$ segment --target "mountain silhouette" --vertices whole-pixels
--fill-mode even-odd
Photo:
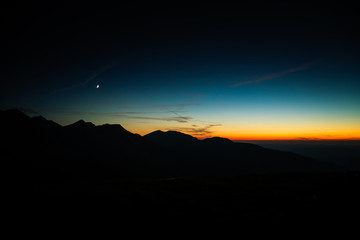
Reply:
[[[31,119],[34,125],[37,125],[37,127],[46,129],[47,130],[53,130],[61,128],[61,126],[53,121],[45,119],[44,117],[40,116],[36,116]]]
[[[209,138],[202,140],[205,142],[203,143],[212,144],[221,144],[223,145],[227,144],[231,144],[235,143],[230,140],[226,138],[216,137],[212,137],[214,138]]]
[[[64,127],[66,128],[79,130],[82,129],[89,129],[95,127],[95,125],[94,124],[90,122],[86,122],[83,120],[78,120],[78,121],[74,123]]]
[[[343,174],[331,165],[288,152],[277,151],[246,143],[237,143],[225,138],[216,137],[200,140],[184,133],[172,131],[156,131],[144,136],[131,133],[118,124],[107,124],[98,126],[81,120],[67,126],[62,126],[41,116],[31,118],[17,110],[0,111],[0,123],[2,143],[0,154],[7,178],[14,190],[20,193],[19,199],[28,199],[30,215],[42,216],[46,219],[58,219],[77,213],[84,218],[95,216],[99,219],[107,219],[109,212],[126,221],[152,221],[155,216],[166,221],[178,221],[235,220],[241,217],[260,218],[267,217],[271,219],[277,216],[283,219],[308,220],[308,216],[314,216],[318,219],[325,220],[332,216],[344,217],[346,212],[357,211],[359,196],[355,190],[359,186],[359,177],[355,174]],[[19,191],[26,185],[28,192]],[[321,205],[317,204],[317,196],[322,200]],[[348,206],[346,211],[342,208],[335,206]]]
[[[145,139],[153,143],[163,147],[170,148],[187,148],[195,146],[199,141],[198,139],[194,137],[180,132],[174,131],[170,131],[164,132],[159,130],[148,134],[144,136],[144,140]]]
[[[4,154],[23,161],[33,155],[37,158],[30,160],[37,170],[51,169],[72,176],[78,176],[87,171],[96,176],[102,171],[106,175],[156,175],[167,176],[198,175],[232,175],[241,173],[270,172],[319,171],[333,169],[332,166],[296,154],[268,149],[253,144],[241,143],[235,143],[228,139],[216,137],[199,140],[192,136],[177,131],[156,131],[143,136],[131,133],[118,124],[107,124],[96,126],[92,123],[81,120],[66,126],[62,126],[41,116],[31,118],[19,111],[13,109],[6,111],[1,111],[1,125],[8,134],[2,135],[5,139]]]

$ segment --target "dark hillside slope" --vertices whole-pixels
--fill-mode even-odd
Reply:
[[[168,176],[233,175],[244,173],[289,172],[304,172],[334,170],[332,166],[296,154],[268,149],[253,144],[241,143],[235,143],[228,139],[218,137],[200,140],[183,133],[172,131],[165,132],[157,131],[142,137],[126,130],[120,125],[113,125],[107,124],[99,126],[80,120],[70,125],[63,127],[42,117],[31,118],[17,110],[1,111],[1,124],[3,132],[2,139],[5,143],[2,147],[2,153],[5,158],[17,159],[11,162],[21,166],[31,166],[35,169],[28,168],[30,175],[36,175],[40,180],[43,173],[47,174],[53,172],[60,173],[62,179],[68,176],[76,178],[90,177],[94,178],[130,176]],[[53,173],[49,175],[58,176]]]
[[[199,173],[204,174],[232,174],[241,173],[281,172],[293,172],[333,170],[333,166],[308,158],[296,154],[269,149],[264,148],[254,144],[242,143],[235,143],[228,139],[217,137],[199,140],[189,135],[183,133],[171,131],[167,132],[157,131],[144,136],[145,139],[168,151],[169,157],[173,163],[177,165],[177,169],[182,169],[189,174]]]
[[[116,219],[114,223],[125,222],[130,224],[171,223],[227,222],[232,223],[244,220],[256,220],[304,222],[335,222],[340,220],[353,219],[360,213],[359,200],[360,175],[355,172],[341,172],[333,167],[295,154],[267,149],[253,144],[235,143],[225,138],[213,138],[199,140],[183,133],[173,132],[168,133],[158,132],[143,137],[129,132],[119,125],[107,125],[97,126],[83,121],[64,127],[42,117],[31,118],[16,110],[0,111],[0,122],[2,143],[0,153],[6,178],[17,199],[13,202],[14,216],[24,216],[37,217],[52,223],[72,219],[78,222]]]

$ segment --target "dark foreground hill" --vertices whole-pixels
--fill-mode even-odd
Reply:
[[[167,177],[178,176],[221,175],[234,175],[242,173],[285,172],[302,172],[332,170],[332,166],[296,154],[268,149],[252,144],[240,143],[235,143],[227,139],[216,137],[203,140],[199,140],[189,135],[178,132],[170,131],[166,132],[156,131],[143,137],[128,131],[120,125],[113,125],[107,124],[99,126],[80,120],[70,125],[64,127],[42,117],[31,118],[17,110],[1,111],[2,139],[4,143],[2,153],[5,158],[14,159],[22,165],[31,164],[33,168],[29,171],[39,171],[36,175],[53,171],[68,175],[76,178],[85,175],[96,178],[103,174],[108,178],[113,175],[117,177],[127,176],[163,176]],[[55,172],[51,176],[56,177]]]
[[[359,213],[359,174],[345,172],[332,166],[296,154],[268,149],[252,144],[236,143],[224,138],[212,138],[200,140],[182,133],[156,131],[143,137],[128,131],[119,125],[105,125],[97,126],[82,120],[64,127],[42,117],[31,118],[17,110],[0,111],[1,144],[1,157],[6,178],[14,185],[14,191],[19,195],[17,204],[22,214],[29,216],[41,216],[45,219],[58,219],[71,216],[77,219],[91,218],[102,219],[112,216],[121,221],[136,222],[166,222],[170,219],[175,222],[222,221],[236,221],[244,219],[273,219],[314,220],[344,219]]]

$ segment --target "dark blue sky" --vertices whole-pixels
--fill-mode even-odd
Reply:
[[[358,19],[354,6],[341,2],[331,1],[326,4],[266,3],[229,5],[173,6],[95,5],[91,6],[15,4],[6,9],[1,22],[6,36],[1,47],[2,72],[1,109],[17,107],[29,112],[37,112],[62,124],[68,124],[81,118],[99,124],[108,123],[119,123],[131,131],[145,134],[154,130],[178,130],[200,137],[219,135],[236,139],[288,139],[309,138],[332,139],[360,137],[360,110],[359,29],[356,23]]]

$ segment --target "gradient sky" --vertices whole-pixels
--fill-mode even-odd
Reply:
[[[29,5],[15,4],[7,8],[1,22],[6,37],[1,45],[2,80],[0,109],[18,108],[31,115],[40,114],[63,125],[70,124],[81,119],[97,124],[118,123],[130,131],[143,135],[156,130],[176,130],[201,138],[216,136],[227,137],[234,140],[271,139],[360,139],[360,38],[356,7],[331,0],[327,5],[283,3],[277,5],[258,2],[254,5],[244,3],[240,5],[164,6],[135,6],[131,5],[109,6],[81,6]]]

